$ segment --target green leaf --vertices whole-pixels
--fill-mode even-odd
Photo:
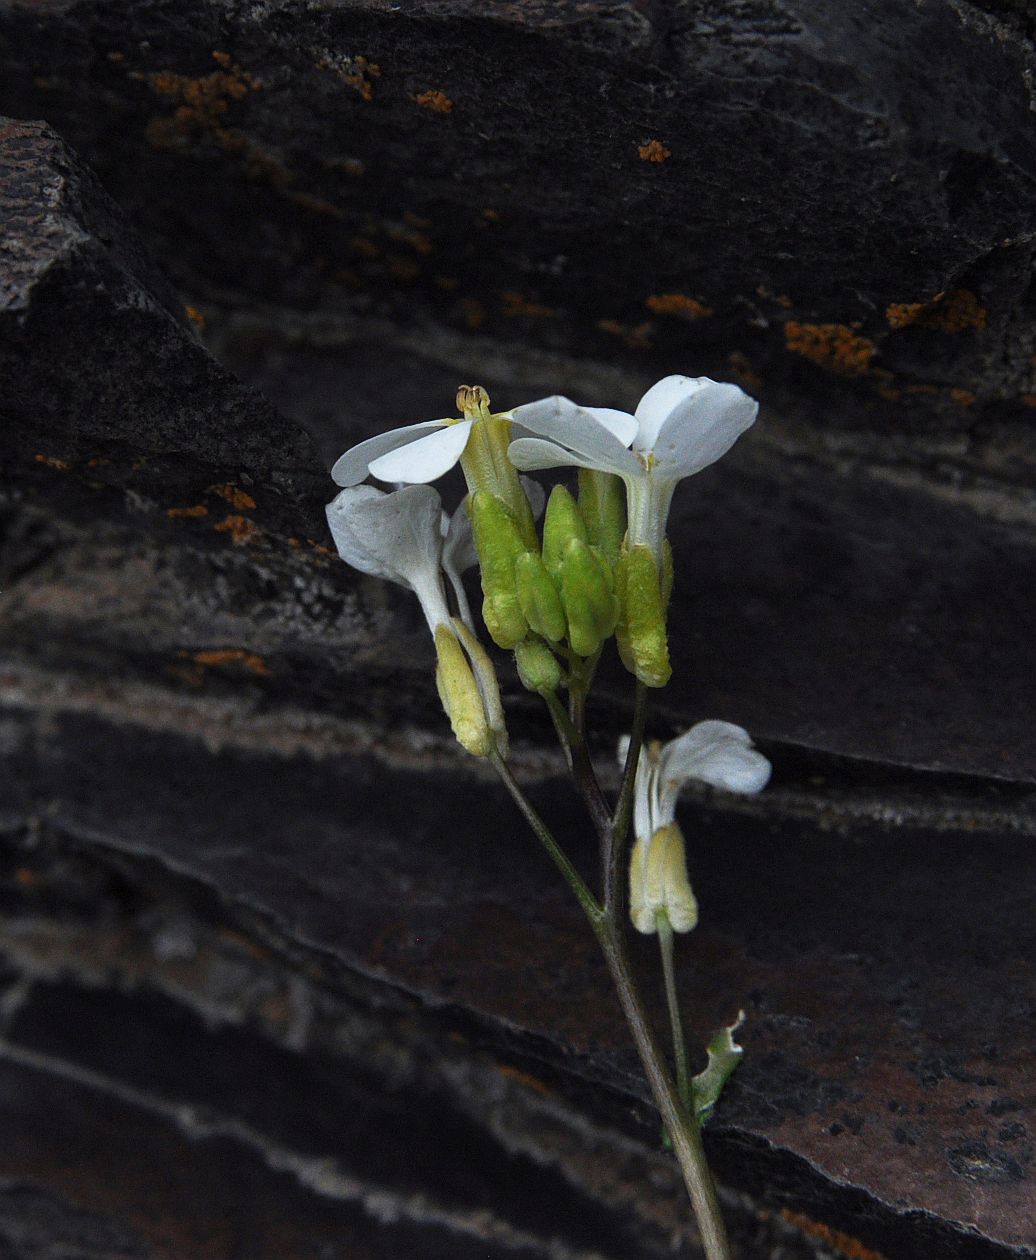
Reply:
[[[744,1022],[743,1010],[733,1024],[718,1031],[706,1047],[708,1059],[706,1067],[691,1082],[695,1114],[699,1124],[704,1124],[710,1117],[726,1083],[743,1056],[745,1050],[734,1041],[733,1035]]]

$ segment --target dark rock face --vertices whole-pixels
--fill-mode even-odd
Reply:
[[[679,953],[694,1042],[745,1007],[747,1055],[708,1134],[722,1180],[752,1199],[730,1207],[739,1254],[995,1260],[1035,1255],[1032,1053],[1035,1005],[1032,600],[1031,15],[1023,4],[465,4],[0,6],[0,106],[31,120],[0,123],[0,690],[0,1253],[99,1256],[656,1256],[695,1253],[695,1241],[603,969],[578,914],[497,790],[451,743],[433,689],[425,627],[402,593],[352,574],[329,553],[322,516],[329,462],[356,436],[447,411],[458,382],[478,378],[504,406],[559,389],[585,400],[631,406],[657,373],[737,374],[764,400],[764,419],[727,460],[682,489],[674,516],[676,679],[654,710],[659,736],[706,715],[744,722],[775,760],[774,788],[748,805],[699,796],[682,810],[704,922]],[[537,708],[507,679],[516,769],[590,872],[595,861]],[[625,677],[605,670],[594,714],[602,765],[627,719]],[[661,1019],[651,941],[636,952]]]

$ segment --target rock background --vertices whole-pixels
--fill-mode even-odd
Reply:
[[[1036,1027],[1033,606],[1033,13],[1025,3],[487,3],[0,4],[0,503],[3,512],[0,1022],[0,1254],[100,1256],[612,1256],[694,1254],[693,1236],[601,967],[573,908],[493,785],[445,738],[422,624],[403,596],[348,571],[326,551],[326,467],[347,443],[380,427],[446,412],[460,380],[481,380],[501,406],[552,391],[627,406],[658,376],[675,371],[737,379],[763,400],[763,419],[729,458],[682,489],[673,526],[682,562],[672,621],[683,667],[654,710],[658,735],[708,715],[745,723],[775,762],[774,787],[751,804],[689,798],[683,815],[705,917],[680,958],[696,1038],[745,1006],[747,1056],[709,1132],[741,1256],[1011,1257],[1035,1254],[1032,1046]],[[517,770],[550,813],[582,835],[541,715],[512,682]],[[624,678],[606,673],[595,712],[603,762],[626,717]]]

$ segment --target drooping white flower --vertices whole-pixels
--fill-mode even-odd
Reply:
[[[509,457],[517,468],[527,471],[565,466],[590,468],[620,476],[627,486],[628,544],[647,546],[660,564],[671,498],[679,481],[704,469],[724,455],[756,418],[759,405],[736,385],[674,375],[659,381],[643,396],[634,414],[605,408],[583,407],[558,394],[517,408],[513,414],[515,424],[540,436],[518,438],[509,446]]]
[[[683,836],[675,820],[677,799],[686,782],[697,780],[726,791],[747,794],[759,793],[769,780],[771,769],[768,759],[752,747],[751,738],[743,728],[726,722],[710,720],[697,723],[681,736],[665,744],[653,743],[643,747],[635,776],[633,826],[635,838],[630,865],[630,914],[635,927],[644,934],[657,931],[657,914],[665,912],[674,931],[689,931],[697,921],[697,904],[688,879]],[[618,751],[620,766],[625,763],[630,738],[621,739]]]
[[[364,484],[344,489],[326,508],[330,529],[340,556],[355,569],[399,583],[416,594],[435,643],[437,658],[436,680],[439,693],[459,742],[475,755],[485,756],[494,751],[506,756],[507,736],[495,669],[472,629],[460,574],[475,558],[463,507],[451,519],[444,513],[439,493],[428,485],[410,485],[389,493]],[[445,574],[456,592],[461,618],[451,616],[444,585]]]

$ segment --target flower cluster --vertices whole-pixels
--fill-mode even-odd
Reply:
[[[408,585],[418,595],[436,643],[445,707],[464,746],[483,755],[502,741],[498,686],[476,651],[475,631],[466,603],[459,571],[477,560],[481,573],[484,623],[495,644],[514,653],[521,679],[531,690],[552,694],[581,662],[595,662],[605,642],[615,634],[622,662],[647,686],[663,687],[671,675],[665,617],[672,584],[672,560],[664,532],[677,482],[715,462],[754,421],[758,405],[734,385],[672,375],[644,395],[634,414],[577,404],[558,395],[495,414],[482,387],[461,387],[456,399],[461,416],[434,420],[381,433],[348,450],[334,465],[331,476],[344,489],[327,510],[341,555],[356,568]],[[535,494],[518,472],[566,466],[578,468],[578,498],[559,484],[549,496],[541,536],[537,533]],[[436,491],[415,494],[415,488],[438,479],[459,463],[469,487],[464,509],[445,519]],[[477,738],[469,732],[478,711],[458,697],[475,695],[458,663],[466,658],[484,705]],[[368,476],[404,485],[388,495],[362,484]],[[442,577],[448,579],[458,616],[449,615]]]

